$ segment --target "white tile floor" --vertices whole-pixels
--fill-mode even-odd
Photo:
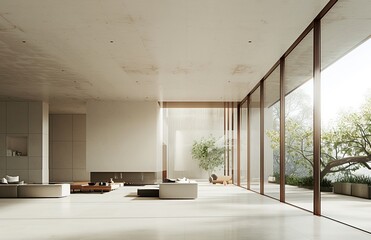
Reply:
[[[299,240],[314,239],[339,240],[344,239],[371,240],[371,235],[324,218],[314,216],[304,211],[231,185],[227,186],[206,184],[201,183],[199,187],[199,198],[195,200],[161,200],[153,198],[136,198],[136,187],[125,187],[109,193],[101,194],[73,194],[69,197],[56,199],[0,199],[0,239],[54,239],[58,240],[71,239],[134,239],[143,240],[158,239],[185,240],[210,239],[214,240],[223,239],[255,239],[259,240],[272,239]]]

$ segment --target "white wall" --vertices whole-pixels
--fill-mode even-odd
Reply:
[[[87,171],[109,171],[118,172],[122,171],[131,172],[153,172],[162,171],[159,167],[158,138],[159,131],[158,122],[160,109],[157,102],[115,102],[89,101],[87,105]]]

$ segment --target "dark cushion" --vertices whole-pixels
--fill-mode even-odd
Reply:
[[[175,183],[176,181],[171,179],[167,179],[167,178],[163,180],[163,183]]]
[[[218,175],[212,174],[211,176],[213,180],[217,180],[218,177],[216,176]]]
[[[155,189],[137,189],[137,195],[140,197],[159,197],[159,189],[157,188]]]

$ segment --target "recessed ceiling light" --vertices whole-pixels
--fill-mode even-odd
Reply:
[[[111,40],[110,43],[113,43],[115,41]]]
[[[252,43],[251,39],[250,41],[249,39],[248,43]]]
[[[25,39],[24,41],[23,39],[22,43],[26,43]]]

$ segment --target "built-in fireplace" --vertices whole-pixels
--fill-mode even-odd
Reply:
[[[111,178],[116,182],[124,182],[126,186],[127,185],[136,185],[134,186],[142,185],[156,184],[159,180],[159,176],[161,176],[161,173],[153,172],[91,172],[90,175],[90,181],[93,182],[106,182],[110,180]]]

